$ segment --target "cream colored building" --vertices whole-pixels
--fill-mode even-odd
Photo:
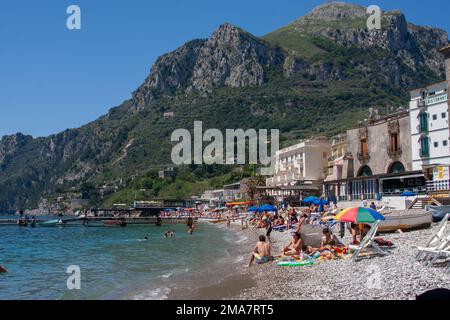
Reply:
[[[266,186],[271,187],[309,185],[317,184],[325,179],[331,148],[331,143],[325,138],[319,138],[311,140],[307,140],[284,149],[279,150],[276,154],[276,165],[275,170],[276,174],[272,177],[266,180]]]

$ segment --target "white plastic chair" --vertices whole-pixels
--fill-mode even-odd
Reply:
[[[423,265],[428,266],[430,266],[434,264],[439,258],[446,257],[446,258],[450,257],[450,235],[447,235],[445,239],[435,248],[425,250],[425,257],[422,261]]]
[[[388,254],[382,250],[375,241],[376,232],[377,232],[380,222],[381,221],[377,221],[372,227],[369,231],[365,237],[358,246],[350,246],[350,249],[355,251],[354,252],[352,258],[353,261],[356,261],[358,259],[359,255],[363,249],[369,248],[373,249],[373,252],[376,253],[383,255],[384,255]]]
[[[445,236],[447,230],[448,222],[450,216],[450,212],[449,214],[446,214],[444,218],[439,224],[436,231],[431,236],[424,247],[418,247],[418,252],[416,256],[416,260],[421,261],[425,259],[427,254],[430,250],[436,250],[437,248],[441,243]]]

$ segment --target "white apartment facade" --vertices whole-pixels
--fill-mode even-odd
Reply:
[[[411,92],[410,113],[412,160],[413,170],[422,170],[423,166],[436,165],[450,165],[450,154],[448,100],[448,83],[443,81]]]
[[[326,171],[331,149],[331,145],[329,141],[325,139],[317,139],[313,140],[307,140],[284,149],[279,150],[276,154],[275,175],[266,180],[266,186],[270,187],[293,186],[301,184],[313,183],[319,181],[324,180],[326,176]]]

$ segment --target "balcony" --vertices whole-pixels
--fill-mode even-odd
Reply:
[[[364,164],[369,162],[370,161],[370,157],[369,153],[359,153],[358,151],[357,156],[357,160],[358,158],[359,162]]]
[[[394,148],[390,146],[388,146],[387,149],[388,156],[391,158],[400,158],[402,154],[402,150],[401,147]]]

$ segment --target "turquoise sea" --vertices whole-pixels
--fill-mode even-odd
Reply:
[[[193,236],[188,235],[186,225],[157,226],[132,226],[111,228],[105,227],[64,227],[38,228],[7,226],[0,226],[0,265],[8,269],[9,273],[0,275],[0,299],[169,299],[174,292],[188,292],[198,286],[206,285],[233,272],[233,268],[242,263],[242,255],[237,254],[237,243],[243,241],[242,236],[219,227],[200,222]],[[67,268],[72,265],[80,266],[81,275],[81,290],[67,290]],[[175,231],[175,238],[166,239],[162,235],[167,228]],[[145,241],[144,236],[148,236],[149,240]]]

